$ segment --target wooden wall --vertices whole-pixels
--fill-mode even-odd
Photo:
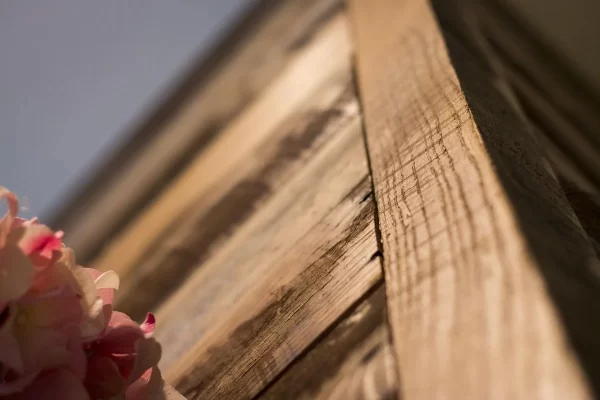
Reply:
[[[293,0],[260,3],[218,49],[201,67],[193,70],[167,102],[75,200],[57,221],[83,260],[100,269],[118,271],[123,281],[115,305],[139,320],[149,309],[158,313],[157,337],[163,345],[163,377],[189,399],[434,398],[585,398],[597,393],[599,296],[597,199],[593,179],[554,146],[545,131],[528,116],[478,30],[483,12],[461,24],[464,9],[460,3],[380,0]]]

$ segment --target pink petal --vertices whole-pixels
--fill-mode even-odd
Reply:
[[[140,326],[141,329],[146,337],[151,337],[155,329],[156,322],[155,317],[152,313],[147,313],[146,319],[144,321]]]
[[[80,336],[79,328],[75,325],[70,327],[67,333],[68,336],[67,349],[69,353],[69,357],[67,363],[68,367],[82,382],[86,374],[87,368],[87,359]]]
[[[66,369],[58,369],[39,375],[31,385],[29,385],[25,391],[19,395],[8,398],[11,400],[38,400],[42,399],[47,400],[90,400],[90,397],[82,383],[75,374]]]
[[[102,272],[96,269],[92,268],[85,268],[85,269],[91,276],[93,280],[97,279],[101,274],[102,276]]]
[[[88,363],[88,370],[84,382],[89,393],[93,399],[107,399],[120,394],[125,390],[125,380],[121,375],[116,364],[110,358],[106,357],[92,356]]]
[[[103,301],[103,304],[108,305],[112,305],[114,297],[114,290],[112,289],[100,289],[99,291],[98,289],[98,294]]]
[[[119,277],[114,271],[110,270],[103,273],[94,279],[94,283],[97,289],[111,289],[118,290],[120,282]]]
[[[25,230],[25,234],[21,238],[19,245],[26,255],[30,256],[36,265],[44,265],[50,262],[54,251],[60,251],[62,248],[62,238],[64,235],[63,231],[55,232],[46,226],[38,224],[28,225]]]
[[[19,374],[24,374],[24,367],[19,348],[19,345],[14,335],[14,321],[16,317],[16,310],[14,306],[7,306],[1,313],[4,319],[4,320],[0,325],[0,364],[11,369]]]
[[[162,351],[160,344],[155,340],[151,338],[139,340],[136,344],[136,353],[135,366],[129,377],[129,382],[132,382],[136,380],[147,370],[157,365],[160,360]]]
[[[29,288],[34,276],[34,268],[30,261],[18,247],[9,245],[0,249],[0,303],[4,303],[18,298],[25,294]]]
[[[163,383],[162,377],[158,367],[154,367],[149,369],[127,389],[126,396],[126,400],[157,400],[161,398]]]
[[[103,354],[134,354],[137,341],[144,338],[144,334],[139,325],[133,321],[124,313],[113,311],[107,328],[103,337],[99,342],[94,345],[95,349]]]
[[[48,329],[33,329],[33,330],[21,333],[18,338],[21,355],[24,365],[25,370],[27,373],[56,368],[68,364],[70,354],[68,346],[69,338],[63,333],[56,330]]]
[[[65,326],[74,323],[79,324],[83,316],[83,311],[77,296],[69,287],[65,287],[58,291],[30,297],[28,297],[20,302],[20,307],[28,316],[28,322],[39,327]]]
[[[30,374],[24,375],[15,380],[0,383],[0,394],[1,398],[6,400],[13,399],[17,400],[22,399],[21,392],[35,380],[38,375],[38,371]],[[3,397],[12,394],[16,394],[15,396]]]
[[[0,246],[4,246],[7,237],[11,229],[14,220],[18,212],[18,201],[15,195],[4,187],[0,187],[0,201],[6,199],[8,206],[8,211],[0,220]]]

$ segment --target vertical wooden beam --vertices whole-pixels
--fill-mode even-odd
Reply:
[[[357,51],[357,73],[363,102],[368,150],[372,170],[384,259],[389,316],[403,399],[457,398],[464,399],[577,399],[591,397],[588,385],[580,361],[585,360],[584,349],[597,355],[598,314],[598,263],[591,246],[533,139],[478,66],[454,38],[446,36],[456,49],[454,63],[464,71],[460,83],[430,5],[424,0],[350,0]]]

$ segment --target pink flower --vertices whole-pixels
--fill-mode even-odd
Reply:
[[[113,271],[101,272],[76,265],[74,253],[62,243],[63,232],[54,232],[34,219],[26,220],[17,217],[18,203],[15,195],[0,186],[0,201],[6,199],[9,211],[0,221],[0,397],[8,399],[111,399],[144,400],[162,384],[160,373],[156,367],[161,353],[160,345],[151,337],[155,323],[153,315],[149,314],[144,324],[138,325],[124,314],[112,310],[113,293],[119,287],[119,278]]]
[[[6,199],[8,206],[8,211],[6,215],[0,219],[0,307],[4,308],[7,302],[23,295],[28,290],[34,274],[34,269],[32,264],[28,257],[19,246],[19,243],[25,234],[25,228],[14,226],[15,219],[18,211],[18,203],[15,195],[4,188],[0,187],[0,201]]]
[[[113,312],[111,319],[106,330],[101,338],[91,343],[85,348],[88,355],[88,371],[84,383],[93,399],[110,399],[125,395],[127,400],[146,399],[142,394],[154,392],[162,381],[159,372],[155,367],[161,357],[161,347],[151,336],[153,329],[152,322],[155,318],[149,313],[145,322],[140,326],[123,313]]]

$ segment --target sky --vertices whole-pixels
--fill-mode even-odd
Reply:
[[[250,0],[52,0],[0,0],[0,184],[17,193],[25,207],[24,216],[47,215],[55,209],[79,180],[92,168],[102,162],[104,156],[144,114],[148,107],[156,102],[182,70],[209,45]]]

